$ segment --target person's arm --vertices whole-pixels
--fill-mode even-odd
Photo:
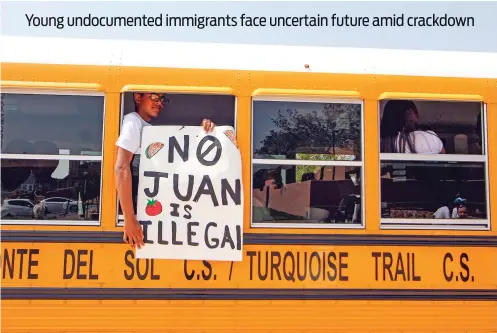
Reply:
[[[133,247],[137,245],[139,249],[143,244],[143,231],[138,221],[134,212],[132,197],[132,176],[130,166],[134,153],[138,152],[141,144],[141,136],[140,125],[133,117],[126,117],[123,123],[120,136],[116,143],[118,149],[117,158],[115,166],[115,178],[118,197],[124,217],[124,231],[123,240]]]
[[[131,173],[130,164],[134,154],[129,151],[118,146],[117,158],[115,166],[115,178],[118,197],[125,220],[125,221],[131,219],[135,216],[134,211],[132,199],[132,188]]]

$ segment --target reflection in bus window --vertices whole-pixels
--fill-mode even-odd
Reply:
[[[103,109],[104,97],[98,96],[52,95],[30,94],[7,94],[2,94],[2,110],[4,119],[2,145],[2,153],[15,154],[59,154],[59,149],[65,149],[68,155],[102,155]],[[29,144],[35,142],[51,142],[57,149],[45,151]]]
[[[297,154],[319,154],[320,158],[327,160],[361,160],[361,104],[273,101],[253,100],[253,157],[260,159],[270,158],[277,159],[298,159]]]
[[[252,194],[253,202],[253,222],[306,223],[361,223],[361,201],[360,168],[339,166],[279,165],[256,165],[254,169]]]
[[[442,226],[454,226],[474,228],[488,228],[487,169],[484,142],[485,134],[483,104],[476,102],[449,102],[390,100],[380,102],[380,129],[381,189],[382,225],[402,227],[409,226],[425,227]]]
[[[172,125],[199,126],[204,118],[210,119],[218,126],[230,126],[235,127],[235,106],[236,100],[235,96],[229,95],[197,94],[167,93],[166,92],[162,110],[158,116],[149,123],[152,125]],[[131,163],[132,181],[132,195],[134,208],[136,213],[137,194],[138,188],[140,154],[135,154]],[[122,99],[123,103],[121,107],[121,123],[124,116],[135,111],[135,105],[133,97],[134,92],[128,92],[123,94]],[[122,210],[118,199],[118,224],[123,222]]]
[[[253,130],[252,221],[253,225],[269,224],[294,226],[319,225],[325,226],[342,225],[362,225],[362,188],[361,117],[362,107],[361,103],[348,102],[344,103],[325,101],[292,101],[267,98],[253,100]]]
[[[44,220],[73,221],[84,220],[98,222],[100,213],[101,161],[81,161],[30,159],[9,159],[1,158],[1,178],[2,182],[1,215],[2,220]],[[60,168],[61,162],[68,162],[64,166]]]
[[[100,213],[102,147],[103,130],[104,96],[61,95],[2,93],[2,114],[1,203],[1,215],[3,224],[35,224],[39,223],[74,224],[99,223]]]

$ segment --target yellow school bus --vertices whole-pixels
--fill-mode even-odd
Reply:
[[[481,53],[154,42],[2,37],[1,93],[2,191],[1,206],[2,332],[493,332],[497,331],[497,132],[497,54]],[[134,93],[165,93],[168,99],[159,117],[151,124],[198,125],[204,117],[235,128],[243,166],[244,202],[243,260],[239,262],[135,259],[135,251],[123,242],[122,217],[114,182],[115,146],[123,116],[134,111]],[[138,163],[132,164],[132,173],[138,175]]]

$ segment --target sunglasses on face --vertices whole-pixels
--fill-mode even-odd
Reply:
[[[163,104],[165,104],[169,102],[169,101],[165,96],[161,96],[155,93],[150,93],[150,99],[154,102],[159,102],[159,101]]]

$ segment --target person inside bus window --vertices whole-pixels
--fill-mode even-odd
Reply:
[[[468,217],[467,206],[464,204],[462,204],[457,207],[457,218],[466,218]]]
[[[439,137],[432,130],[421,130],[418,112],[414,102],[406,100],[391,100],[386,103],[381,121],[380,136],[381,153],[401,153],[434,154],[441,154],[445,153],[444,145]]]
[[[452,211],[452,218],[459,218],[459,209],[461,206],[465,206],[466,202],[466,200],[465,198],[461,198],[458,194],[457,197],[454,201],[454,207]]]
[[[450,208],[447,206],[449,205],[445,205],[441,207],[437,209],[437,210],[434,214],[434,218],[437,219],[447,219],[451,218],[450,213]]]
[[[459,193],[454,200],[448,204],[441,207],[434,213],[434,218],[439,219],[460,218],[459,213],[459,208],[463,206],[465,207],[466,199],[460,197]]]
[[[124,216],[124,233],[123,240],[133,247],[138,246],[139,249],[144,245],[143,240],[143,231],[135,215],[132,194],[132,180],[131,165],[134,154],[140,154],[142,127],[151,125],[150,121],[159,115],[168,100],[164,94],[160,93],[136,93],[133,95],[135,106],[135,111],[124,116],[120,135],[116,143],[118,148],[116,164],[115,163],[116,184],[119,200]],[[204,119],[201,124],[206,132],[210,132],[214,129],[215,125],[210,119]]]

